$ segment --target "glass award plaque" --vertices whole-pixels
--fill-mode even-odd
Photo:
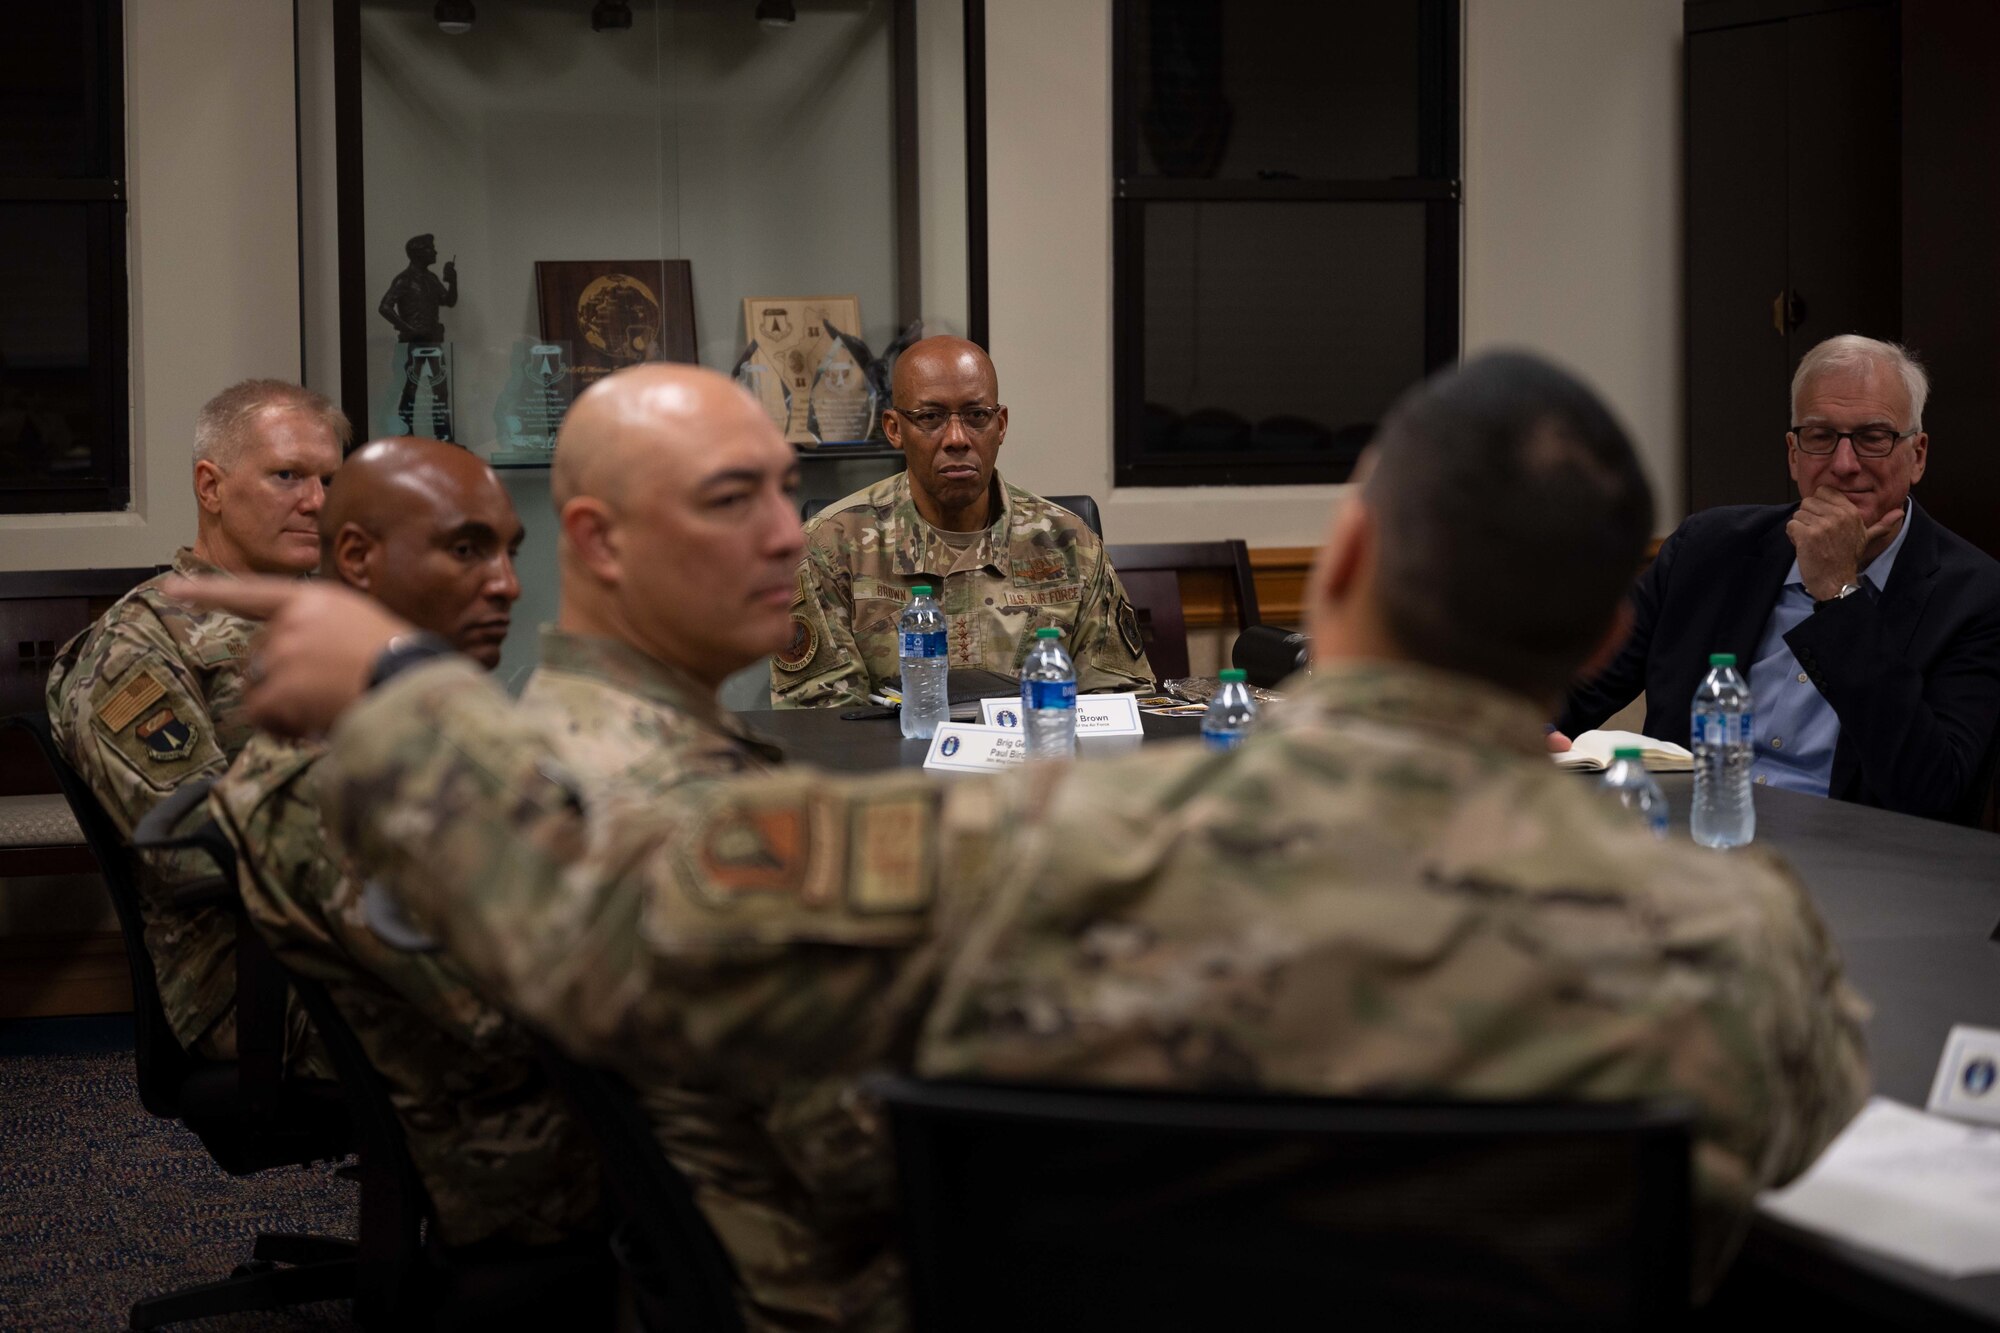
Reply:
[[[810,391],[807,428],[819,445],[850,445],[866,443],[875,426],[879,400],[869,369],[873,358],[859,338],[841,331],[830,321],[825,321],[828,344],[814,375]]]
[[[732,372],[734,380],[759,401],[782,435],[788,432],[792,409],[792,393],[784,375],[762,355],[757,341],[753,340],[744,349]]]
[[[575,368],[568,343],[521,339],[514,343],[506,384],[494,406],[495,444],[489,460],[496,464],[548,464],[552,459],[561,425],[577,390]]]
[[[448,342],[433,343],[398,343],[393,344],[389,382],[377,420],[376,435],[414,435],[455,442],[452,401],[452,344]]]

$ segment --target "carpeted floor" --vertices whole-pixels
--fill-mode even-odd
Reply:
[[[252,1238],[261,1229],[353,1236],[357,1189],[327,1166],[283,1169],[236,1179],[218,1169],[191,1133],[145,1113],[134,1090],[129,1018],[0,1022],[0,1329],[123,1330],[134,1299],[226,1275],[249,1255]],[[331,1302],[288,1311],[248,1314],[178,1326],[196,1330],[352,1329],[348,1304]]]

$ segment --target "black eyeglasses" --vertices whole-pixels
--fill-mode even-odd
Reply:
[[[1808,455],[1827,455],[1834,452],[1842,438],[1850,440],[1856,453],[1864,457],[1877,458],[1887,456],[1900,440],[1914,436],[1918,431],[1899,432],[1889,426],[1870,426],[1851,431],[1838,431],[1830,427],[1794,425],[1790,428],[1800,450]]]
[[[953,411],[934,408],[925,408],[913,410],[892,407],[908,424],[925,436],[936,435],[944,429],[950,418],[956,416],[970,434],[979,435],[991,428],[1005,409],[1003,405],[975,406]]]

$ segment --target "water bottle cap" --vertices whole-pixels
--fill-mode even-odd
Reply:
[[[1639,761],[1643,760],[1643,749],[1639,747],[1619,747],[1614,749],[1613,755],[1615,760],[1630,760]]]
[[[922,584],[912,586],[911,591],[914,596],[921,596],[926,597],[932,595],[933,590],[932,585]]]
[[[1057,639],[1063,637],[1063,631],[1056,627],[1041,627],[1036,629],[1035,636],[1036,640]]]
[[[1244,669],[1232,668],[1226,668],[1219,671],[1219,680],[1223,683],[1241,683],[1247,681],[1247,673]]]
[[[1737,661],[1735,653],[1711,653],[1709,657],[1709,664],[1713,667],[1734,667]]]

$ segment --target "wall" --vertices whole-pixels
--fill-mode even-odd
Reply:
[[[1466,196],[1463,298],[1465,347],[1528,346],[1559,357],[1593,381],[1626,421],[1662,494],[1661,531],[1677,519],[1681,445],[1679,246],[1679,0],[1467,0],[1465,44]],[[1001,466],[1033,490],[1098,494],[1111,540],[1122,542],[1244,537],[1258,547],[1317,543],[1335,487],[1111,488],[1110,171],[1110,0],[1010,0],[987,9],[992,345],[1013,422]]]
[[[222,0],[125,0],[125,35],[134,509],[119,514],[0,516],[0,570],[136,566],[162,563],[196,534],[190,470],[194,416],[205,399],[229,383],[257,374],[295,379],[300,375],[299,260],[295,170],[292,18],[289,5]]]

